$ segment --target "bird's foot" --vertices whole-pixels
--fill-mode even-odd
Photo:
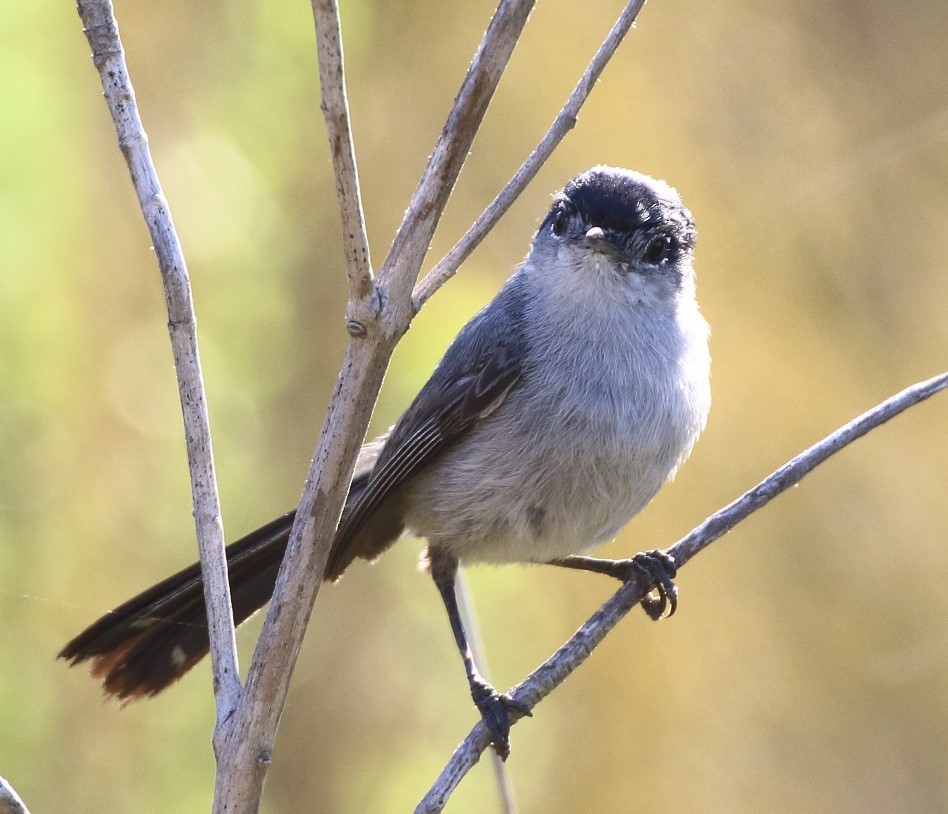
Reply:
[[[614,560],[615,568],[611,575],[623,581],[627,581],[635,576],[644,576],[651,588],[650,593],[641,603],[644,610],[655,621],[675,613],[678,602],[678,590],[673,580],[677,572],[677,564],[672,556],[660,549],[639,553],[628,559]]]
[[[510,753],[509,734],[511,723],[511,713],[516,716],[514,720],[523,716],[532,716],[529,706],[512,698],[507,694],[500,693],[486,681],[482,679],[471,681],[471,691],[472,697],[490,734],[495,750],[502,760],[506,760]]]

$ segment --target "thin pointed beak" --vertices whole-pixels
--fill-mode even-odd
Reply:
[[[605,233],[601,227],[592,227],[586,232],[585,236],[586,244],[595,249],[605,242]]]
[[[622,252],[609,239],[601,227],[596,226],[588,229],[584,237],[583,244],[590,249],[617,259],[622,259]]]

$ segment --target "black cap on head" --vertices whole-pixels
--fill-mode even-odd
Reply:
[[[537,232],[537,238],[548,234],[554,239],[589,249],[606,250],[621,264],[640,270],[663,268],[672,270],[682,257],[692,254],[696,236],[694,221],[675,190],[665,182],[631,170],[598,165],[572,179],[555,198],[550,210]],[[589,231],[596,228],[601,231],[592,246]]]
[[[590,227],[599,226],[605,230],[619,233],[659,227],[670,228],[683,244],[691,248],[695,238],[694,221],[683,205],[676,191],[666,183],[637,172],[601,165],[592,168],[571,180],[557,199],[567,202]]]

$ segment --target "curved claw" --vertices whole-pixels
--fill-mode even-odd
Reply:
[[[629,560],[629,563],[642,573],[653,587],[655,594],[651,594],[642,601],[642,608],[655,622],[666,616],[671,617],[677,609],[678,601],[678,591],[673,579],[677,572],[677,565],[673,557],[663,550],[653,550],[637,554]]]
[[[510,753],[509,734],[511,724],[510,713],[515,713],[519,716],[533,717],[528,705],[512,698],[507,694],[500,693],[487,682],[472,684],[472,697],[490,734],[495,749],[502,760],[506,760]]]

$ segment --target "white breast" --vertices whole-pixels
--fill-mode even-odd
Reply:
[[[688,454],[704,424],[709,405],[707,327],[691,299],[689,309],[672,304],[656,319],[655,303],[611,301],[584,304],[581,293],[570,300],[583,317],[556,308],[557,320],[530,320],[528,363],[522,380],[499,409],[416,480],[408,494],[406,516],[410,530],[449,550],[462,561],[544,561],[582,551],[613,536],[650,500]],[[650,308],[652,319],[629,319],[628,308]]]

